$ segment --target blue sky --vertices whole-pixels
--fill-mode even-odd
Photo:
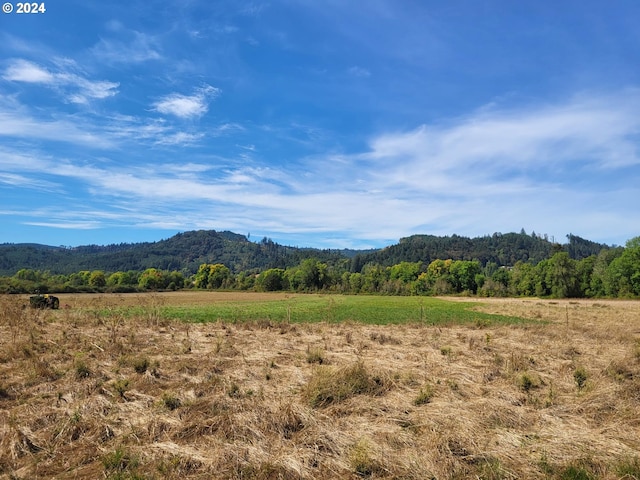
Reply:
[[[413,233],[474,236],[525,229],[563,241],[568,233],[610,244],[621,244],[640,233],[640,1],[534,1],[302,0],[61,1],[46,1],[44,14],[0,14],[0,242],[34,242],[52,245],[103,244],[160,240],[182,231],[201,229],[229,230],[290,245],[363,248],[385,246]]]

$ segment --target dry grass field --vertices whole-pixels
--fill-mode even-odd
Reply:
[[[180,293],[145,296],[59,296],[64,307],[57,311],[22,309],[26,297],[0,296],[0,479],[357,479],[515,479],[622,479],[640,479],[640,302],[620,301],[483,300],[482,311],[523,317],[544,322],[495,326],[457,325],[442,327],[413,324],[382,326],[349,323],[276,323],[258,319],[254,322],[193,324],[164,320],[157,315],[156,305],[233,300],[235,294]],[[132,318],[121,315],[122,304],[146,306],[145,313]],[[98,314],[95,305],[112,314]]]

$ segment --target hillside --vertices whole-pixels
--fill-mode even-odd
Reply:
[[[402,261],[413,262],[420,261],[427,264],[436,259],[477,260],[484,266],[491,261],[499,266],[512,266],[519,261],[535,264],[549,257],[558,250],[567,251],[572,258],[578,260],[597,254],[603,249],[611,248],[609,246],[586,240],[571,234],[567,235],[568,243],[561,245],[548,240],[545,236],[522,233],[498,233],[481,237],[471,238],[456,235],[440,237],[431,235],[416,235],[400,239],[399,243],[380,250],[357,256],[353,261],[352,271],[360,271],[361,267],[368,263],[374,263],[389,267]]]
[[[314,257],[330,264],[351,264],[351,272],[359,271],[367,262],[389,266],[403,261],[428,263],[435,259],[478,260],[484,265],[489,262],[508,266],[520,261],[536,263],[548,257],[558,249],[568,251],[572,258],[580,259],[596,253],[609,246],[589,241],[573,235],[568,235],[568,244],[562,245],[556,244],[543,237],[521,233],[496,234],[472,239],[456,235],[443,237],[428,235],[416,235],[401,239],[399,243],[380,250],[325,250],[284,246],[265,238],[259,242],[251,242],[243,235],[227,231],[221,232],[200,230],[181,233],[164,240],[132,244],[92,245],[70,248],[31,244],[0,244],[0,275],[12,275],[21,269],[48,271],[54,274],[68,274],[84,270],[123,271],[141,271],[148,268],[194,273],[202,263],[222,263],[235,272],[290,267],[298,264],[304,259]]]
[[[154,242],[100,246],[96,245],[81,246],[72,248],[56,247],[34,244],[0,244],[0,275],[13,275],[19,268],[47,270],[55,274],[66,274],[86,270],[123,271],[139,271],[149,268],[183,271],[193,273],[201,263],[223,263],[233,271],[285,267],[297,264],[304,258],[315,257],[328,261],[334,258],[344,258],[345,254],[313,249],[303,249],[279,245],[266,238],[258,243],[250,242],[245,236],[229,232],[221,232],[200,230],[180,233],[168,239]]]

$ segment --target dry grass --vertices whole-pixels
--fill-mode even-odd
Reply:
[[[481,307],[486,311],[549,320],[545,325],[484,327],[368,326],[353,324],[186,324],[161,322],[152,315],[124,320],[115,309],[137,297],[61,297],[61,303],[74,306],[57,312],[22,309],[23,297],[0,297],[0,479],[95,479],[179,479],[234,478],[277,479],[382,478],[389,479],[640,478],[640,303],[605,301],[494,300]],[[137,298],[152,307],[159,303],[212,301],[210,293],[176,295]],[[77,305],[115,306],[109,318],[88,314]]]

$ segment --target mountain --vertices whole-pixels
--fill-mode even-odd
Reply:
[[[573,258],[580,259],[599,252],[609,246],[589,241],[570,234],[566,245],[559,245],[535,234],[511,233],[471,238],[456,235],[440,237],[431,235],[416,235],[400,239],[399,243],[379,250],[325,250],[282,246],[265,237],[258,243],[249,241],[244,235],[226,231],[201,230],[181,233],[167,239],[154,242],[113,244],[105,246],[93,245],[74,247],[57,247],[35,244],[0,244],[0,275],[12,276],[20,269],[48,271],[54,274],[68,274],[81,271],[102,270],[106,272],[141,270],[149,268],[180,271],[187,274],[195,273],[201,263],[222,263],[234,272],[263,270],[269,268],[285,268],[297,265],[304,259],[313,257],[332,265],[339,265],[359,272],[365,264],[373,262],[387,267],[404,261],[429,263],[435,259],[478,260],[484,265],[489,262],[509,266],[519,261],[536,263],[551,256],[557,250],[567,250]]]

